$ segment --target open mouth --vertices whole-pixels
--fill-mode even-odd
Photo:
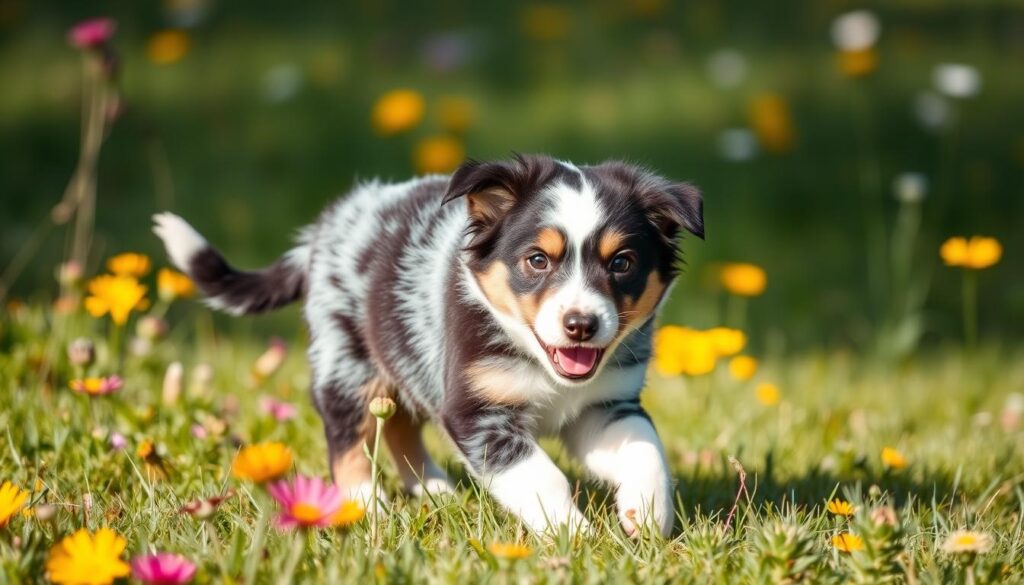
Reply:
[[[580,380],[588,378],[595,372],[605,349],[581,346],[557,347],[551,347],[541,343],[555,371],[562,377],[575,380]]]

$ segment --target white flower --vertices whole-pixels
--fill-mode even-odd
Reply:
[[[757,141],[753,133],[749,130],[745,128],[731,128],[723,131],[718,135],[717,144],[720,153],[726,160],[739,162],[752,159],[757,154]]]
[[[928,183],[927,177],[923,173],[909,172],[905,172],[898,175],[893,182],[893,190],[897,200],[904,203],[918,203],[923,200],[927,193]]]
[[[936,130],[943,128],[951,121],[952,113],[949,103],[943,96],[933,92],[926,91],[918,94],[915,98],[913,105],[914,114],[922,125],[927,129]]]
[[[831,34],[834,43],[841,51],[859,51],[871,48],[877,41],[880,35],[881,29],[880,21],[873,12],[866,10],[857,10],[842,14],[833,20]]]
[[[726,48],[714,52],[707,61],[708,74],[715,85],[722,88],[728,88],[737,86],[745,79],[747,71],[747,63],[745,58],[738,50]]]
[[[968,98],[977,95],[981,88],[981,77],[979,71],[974,67],[970,65],[954,63],[945,63],[936,66],[933,71],[933,82],[938,91],[948,96],[958,98]]]

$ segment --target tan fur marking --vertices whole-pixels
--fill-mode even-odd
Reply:
[[[535,379],[536,370],[531,367],[526,371],[513,360],[497,358],[484,358],[473,363],[464,372],[470,389],[478,396],[493,404],[518,405],[528,403],[547,392],[547,384],[541,373],[541,379]]]
[[[509,273],[505,264],[496,260],[486,271],[475,275],[482,291],[493,306],[500,312],[510,316],[515,316],[514,308],[517,304],[516,296],[509,287],[508,281]]]
[[[625,240],[625,234],[616,230],[607,230],[602,235],[599,244],[599,253],[602,259],[606,261],[611,260],[612,256],[619,250]]]
[[[374,420],[368,409],[358,428],[358,433],[363,438],[345,452],[334,454],[331,461],[331,469],[334,483],[341,487],[352,487],[371,480],[371,470],[370,463],[363,451],[364,442],[368,443],[372,451],[374,440]],[[377,377],[366,384],[359,390],[365,397],[367,403],[374,398],[380,396],[392,396],[391,387],[384,379]]]
[[[475,193],[468,195],[469,205],[469,212],[471,216],[481,221],[490,222],[497,220],[506,212],[511,208],[515,201],[515,197],[509,192],[503,189],[497,188]]]
[[[384,430],[384,435],[390,452],[401,476],[405,479],[413,481],[424,476],[426,466],[430,458],[424,446],[422,438],[422,421],[415,421],[404,408],[399,408],[396,413],[386,424]]]
[[[565,238],[559,230],[549,227],[544,227],[538,234],[536,242],[536,246],[550,258],[557,259],[561,258],[565,250]]]
[[[624,297],[620,310],[623,317],[620,328],[621,332],[634,322],[647,317],[657,306],[666,288],[659,275],[656,271],[652,271],[649,275],[644,289],[638,298]]]

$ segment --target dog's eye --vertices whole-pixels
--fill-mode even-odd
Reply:
[[[633,260],[631,254],[627,253],[620,253],[613,258],[609,263],[608,268],[612,273],[621,274],[629,272],[633,266]]]
[[[538,270],[547,270],[549,263],[548,259],[545,255],[540,253],[536,253],[528,258],[527,261],[531,268]]]

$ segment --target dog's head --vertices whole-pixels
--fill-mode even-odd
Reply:
[[[676,274],[680,237],[683,229],[703,238],[702,202],[698,190],[690,184],[670,182],[638,167],[616,161],[581,168],[542,156],[518,156],[510,162],[467,162],[454,173],[444,202],[465,197],[470,215],[465,261],[485,301],[506,330],[526,350],[536,357],[555,380],[566,385],[582,384],[601,370],[602,361],[629,332],[649,320]]]

